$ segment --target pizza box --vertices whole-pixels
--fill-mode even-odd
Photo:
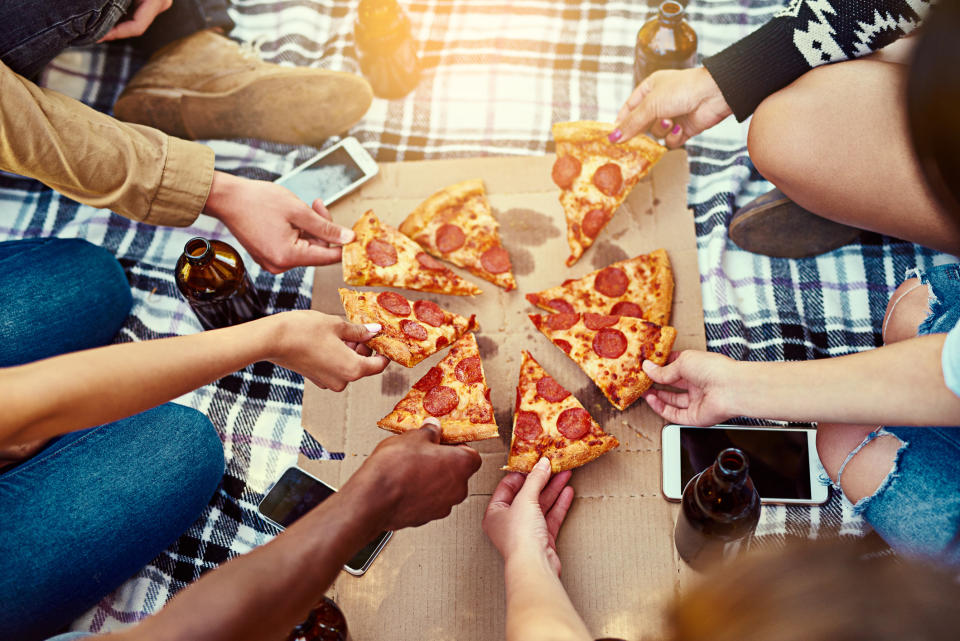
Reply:
[[[480,326],[476,335],[501,437],[472,444],[484,459],[481,469],[470,481],[470,496],[444,520],[397,532],[362,578],[342,573],[329,593],[345,612],[353,641],[474,641],[503,639],[505,604],[501,558],[481,530],[481,518],[493,489],[501,477],[512,430],[512,411],[522,349],[527,349],[554,378],[572,392],[601,425],[621,441],[619,448],[575,471],[571,480],[577,494],[558,541],[563,582],[594,637],[658,638],[662,608],[685,582],[687,571],[676,555],[671,536],[678,507],[662,499],[660,487],[660,420],[641,400],[623,412],[614,409],[579,367],[533,327],[526,314],[543,312],[528,304],[524,296],[638,254],[665,247],[675,272],[676,286],[671,324],[679,330],[675,349],[706,348],[693,216],[686,206],[687,155],[673,150],[638,184],[593,245],[571,269],[564,266],[568,253],[564,217],[550,173],[555,156],[454,159],[382,164],[379,175],[330,210],[335,221],[348,227],[369,208],[385,223],[396,227],[414,207],[437,190],[468,178],[482,178],[506,248],[510,253],[518,288],[508,293],[456,267],[457,272],[480,286],[484,293],[474,298],[401,291],[407,298],[425,298],[462,315],[476,314]],[[301,455],[300,466],[333,485],[341,487],[380,440],[391,435],[375,426],[422,375],[445,355],[446,349],[409,369],[392,363],[381,376],[362,379],[338,394],[306,383],[302,418],[304,427],[328,452],[343,453],[343,460],[313,461]],[[328,313],[343,314],[336,288],[344,286],[340,264],[315,269],[312,308]]]

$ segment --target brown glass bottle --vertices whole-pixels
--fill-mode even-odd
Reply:
[[[416,87],[420,79],[421,67],[417,51],[417,44],[412,35],[409,19],[396,0],[360,0],[354,32],[362,71],[377,97],[391,99],[403,97]]]
[[[683,490],[682,507],[675,529],[675,544],[682,559],[695,570],[703,570],[737,554],[748,545],[760,517],[760,498],[748,473],[749,463],[745,454],[737,448],[727,448],[720,453],[713,465],[692,478]]]
[[[683,5],[675,0],[667,0],[659,5],[658,14],[642,26],[637,34],[635,49],[634,72],[634,86],[638,85],[642,80],[654,72],[663,69],[681,69],[696,66],[697,37],[695,31],[684,19],[685,15]]]
[[[264,310],[256,291],[246,271],[241,257],[233,247],[221,241],[194,237],[187,242],[176,266],[176,281],[178,289],[187,300],[205,329],[216,329],[264,317]]]
[[[293,629],[286,641],[349,641],[349,635],[345,617],[335,602],[324,596],[321,601],[315,608],[311,610],[306,620]]]

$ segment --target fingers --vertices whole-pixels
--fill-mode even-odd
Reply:
[[[660,391],[650,390],[642,396],[647,403],[651,410],[671,423],[684,424],[690,423],[686,419],[686,415],[680,410],[663,402],[659,397]]]
[[[656,390],[657,397],[661,402],[679,409],[685,409],[689,408],[690,400],[689,394],[685,392],[674,392],[666,390]]]
[[[494,504],[505,505],[510,505],[513,501],[517,494],[523,486],[525,477],[522,473],[512,472],[504,476],[498,484],[492,494],[490,502],[488,505],[487,512]]]
[[[518,494],[521,499],[533,502],[538,503],[540,495],[551,476],[551,465],[548,458],[542,457],[527,476],[523,486]]]
[[[381,355],[374,355],[372,356],[360,356],[361,360],[359,366],[359,374],[358,378],[361,378],[382,373],[389,363],[389,359]]]
[[[674,364],[670,364],[662,367],[649,360],[644,360],[641,366],[643,370],[654,382],[662,384],[673,385],[682,378],[678,367]]]
[[[374,353],[372,349],[367,345],[363,343],[352,344],[354,345],[351,347],[356,353],[362,356],[370,356]],[[351,343],[347,343],[349,347]]]
[[[439,420],[433,417],[427,417],[422,424],[420,429],[413,433],[421,438],[433,443],[439,443],[441,434],[440,425]]]
[[[324,218],[328,220],[332,220],[332,217],[329,211],[325,206],[321,199],[318,198],[313,201],[312,206],[313,209]]]
[[[572,472],[568,470],[557,474],[551,478],[548,484],[541,493],[539,499],[541,510],[545,514],[549,511],[568,482],[571,476]]]
[[[152,23],[158,14],[169,8],[172,3],[170,0],[154,0],[141,2],[130,19],[115,25],[99,42],[141,36]]]
[[[649,81],[646,78],[641,84],[636,87],[626,101],[619,111],[615,122],[619,124],[625,120],[630,112],[640,105],[643,100],[649,92],[651,86]]]
[[[678,118],[676,122],[664,137],[664,144],[669,148],[673,149],[681,147],[689,136],[686,133],[684,129],[684,118]]]
[[[636,108],[630,111],[622,121],[619,121],[618,128],[622,133],[620,140],[628,140],[639,134],[646,132],[654,123],[657,119],[657,116],[649,102],[643,102]]]
[[[292,222],[303,231],[315,238],[329,243],[344,244],[351,242],[356,238],[353,230],[336,224],[329,219],[329,214],[318,199],[314,203],[314,208],[300,208],[292,218]],[[326,215],[325,217],[317,208],[317,204]]]
[[[346,342],[360,343],[364,343],[374,337],[382,330],[382,326],[378,323],[358,324],[342,321],[336,329],[337,336]]]
[[[650,129],[650,133],[657,138],[665,138],[670,132],[674,128],[675,124],[673,120],[669,118],[661,118],[652,125]]]
[[[549,534],[556,538],[560,528],[568,513],[574,497],[574,490],[572,486],[565,486],[549,511],[545,513],[545,519]]]

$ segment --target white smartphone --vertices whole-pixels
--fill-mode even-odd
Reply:
[[[676,425],[665,425],[661,433],[662,467],[662,490],[667,500],[680,501],[684,487],[693,476],[713,464],[719,452],[729,447],[735,447],[745,452],[749,459],[749,472],[762,502],[769,503],[818,505],[829,499],[829,488],[819,480],[826,477],[815,447],[815,429],[767,427],[747,427],[724,425],[709,427],[695,427]]]
[[[295,466],[294,466],[287,469],[277,482],[273,484],[259,504],[258,510],[265,519],[282,529],[284,529],[336,492],[337,490]],[[351,558],[343,568],[348,572],[357,576],[363,575],[392,536],[393,531],[385,531],[378,535]]]
[[[321,198],[325,206],[329,206],[367,181],[378,173],[378,166],[374,160],[355,138],[348,136],[335,145],[321,152],[279,178],[275,182],[288,188],[302,200],[311,205],[316,198]]]

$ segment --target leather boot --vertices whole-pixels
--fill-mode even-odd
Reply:
[[[325,139],[348,129],[362,118],[372,102],[373,92],[365,79],[355,74],[311,68],[281,66],[263,62],[252,45],[242,46],[208,29],[180,39],[158,50],[132,79],[113,107],[115,115],[120,120],[152,126],[172,135],[187,139],[254,138],[283,143],[319,146]]]

